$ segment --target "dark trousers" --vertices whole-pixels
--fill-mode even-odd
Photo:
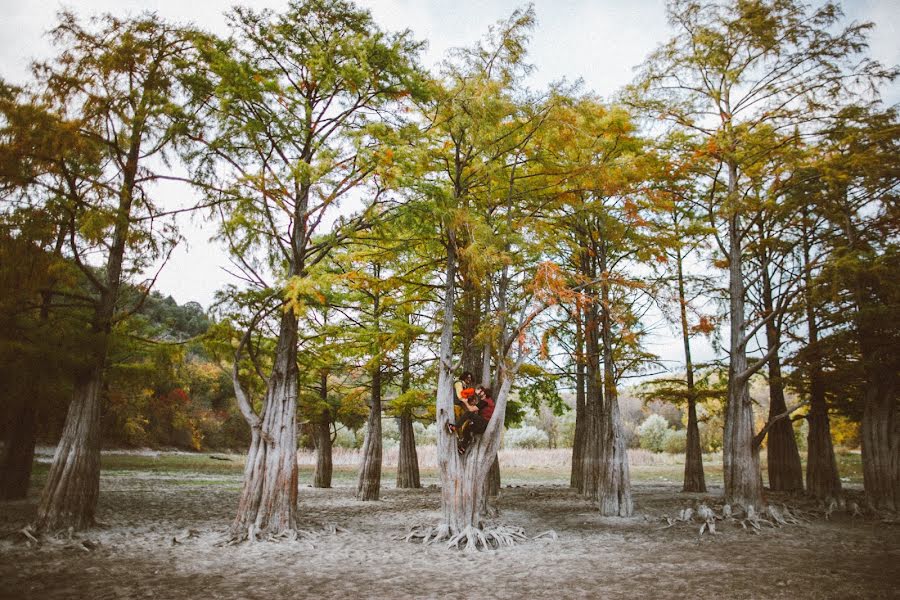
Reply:
[[[457,422],[457,435],[459,439],[459,445],[466,449],[473,440],[474,435],[483,433],[486,429],[488,421],[476,412],[467,411]]]

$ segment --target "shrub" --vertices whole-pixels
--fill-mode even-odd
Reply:
[[[679,430],[669,429],[665,432],[662,446],[664,451],[673,454],[681,454],[686,452],[686,442],[687,430]]]
[[[524,426],[507,430],[504,437],[504,446],[507,448],[547,448],[549,445],[549,438],[547,433],[531,425],[524,425]]]
[[[665,435],[668,428],[668,423],[664,417],[652,413],[636,430],[640,440],[640,447],[655,452],[659,452],[663,451],[663,444]]]

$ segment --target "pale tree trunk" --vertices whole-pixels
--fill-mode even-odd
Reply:
[[[403,412],[399,419],[399,431],[400,437],[396,487],[401,488],[421,488],[420,476],[412,416],[411,412]],[[411,383],[410,360],[411,343],[407,340],[403,345],[401,385],[401,394],[409,391]]]
[[[807,444],[807,490],[810,495],[818,499],[826,499],[838,497],[843,492],[834,452],[826,401],[823,375],[818,345],[818,326],[814,306],[810,255],[809,232],[804,229],[803,236],[804,278],[804,296],[808,334],[809,390],[810,407],[807,418],[808,425]]]
[[[570,487],[579,490],[583,490],[583,469],[585,414],[585,366],[584,349],[583,320],[581,307],[576,305],[574,314],[576,327],[575,342],[575,384],[576,396],[575,419],[575,429],[573,438],[572,459],[570,481]]]
[[[613,359],[611,311],[608,281],[603,281],[601,285],[602,317],[601,321],[604,365],[604,389],[600,431],[601,435],[600,450],[601,469],[598,490],[598,501],[600,513],[604,515],[628,517],[633,511],[626,441],[619,410]],[[605,259],[601,266],[601,272],[607,273]]]
[[[742,263],[741,224],[733,206],[728,220],[729,262],[729,316],[730,320],[729,369],[723,455],[723,470],[726,503],[742,507],[759,509],[763,504],[758,448],[754,443],[752,403],[749,392],[749,374],[744,335],[746,330]],[[729,163],[728,197],[732,202],[737,196],[737,166]]]
[[[769,487],[773,491],[803,492],[802,466],[795,438],[791,418],[783,418],[772,424],[768,432],[767,455]],[[778,348],[780,344],[780,334],[773,319],[765,325],[768,350],[775,349],[768,359],[769,391],[769,422],[787,410]],[[762,272],[761,287],[764,315],[769,317],[774,309],[771,278],[768,269],[768,253],[763,250],[760,254],[760,260]],[[765,236],[764,226],[760,223],[760,232],[761,238]]]
[[[358,500],[367,501],[379,500],[382,465],[382,439],[381,406],[381,369],[378,365],[373,373],[370,410],[368,419],[356,496]]]
[[[76,531],[94,526],[95,511],[99,492],[100,452],[100,397],[102,381],[102,368],[96,366],[93,370],[80,374],[76,380],[61,439],[57,447],[40,501],[34,526],[39,531],[49,531],[73,527]]]
[[[437,534],[438,538],[460,536],[467,538],[467,547],[475,548],[476,531],[483,528],[482,511],[485,505],[486,482],[499,447],[507,400],[514,373],[508,373],[501,357],[499,382],[500,389],[496,399],[495,410],[485,432],[470,445],[465,455],[459,455],[456,449],[456,436],[450,434],[445,427],[447,422],[453,421],[453,398],[452,349],[457,261],[455,239],[451,232],[449,241],[445,277],[445,290],[442,331],[440,341],[438,371],[438,387],[436,403],[436,415],[438,435],[437,446],[438,460],[441,477],[441,504],[442,518]]]
[[[235,391],[244,414],[251,426],[252,438],[244,472],[244,478],[237,514],[231,526],[232,535],[239,539],[255,539],[256,534],[277,535],[297,529],[297,500],[298,470],[296,456],[297,425],[296,416],[298,373],[296,357],[297,335],[297,318],[290,308],[282,314],[274,365],[268,381],[265,402],[260,416],[256,416],[237,380],[236,372],[239,355],[235,359]]]
[[[687,313],[687,301],[683,268],[683,258],[679,246],[676,250],[676,259],[678,291],[682,336],[685,358],[687,392],[688,390],[688,415],[686,449],[683,491],[706,493],[706,489],[696,405],[696,397],[694,375],[690,342],[690,334]],[[678,234],[676,219],[676,235]]]
[[[140,135],[135,133],[124,170],[124,181],[119,194],[114,233],[107,257],[105,283],[92,280],[100,292],[100,297],[95,307],[91,327],[94,338],[93,347],[88,349],[90,365],[75,376],[73,394],[60,440],[39,503],[34,527],[37,531],[67,528],[84,529],[93,525],[99,492],[101,435],[100,412],[101,393],[111,332],[118,299],[125,253],[129,235],[133,192],[140,153]]]

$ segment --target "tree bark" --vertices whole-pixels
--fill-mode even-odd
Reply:
[[[867,505],[871,508],[892,511],[900,510],[900,419],[897,410],[898,401],[895,375],[882,373],[881,378],[869,377],[865,391],[865,401],[861,431],[864,484]]]
[[[618,400],[614,368],[610,293],[609,284],[605,279],[601,284],[602,316],[601,327],[604,367],[604,389],[601,419],[601,476],[598,487],[598,504],[601,515],[628,517],[633,511],[626,441],[618,405]],[[607,273],[605,258],[601,255],[601,273]]]
[[[19,398],[13,405],[5,437],[5,446],[0,464],[0,499],[8,500],[25,498],[28,492],[31,476],[36,438],[36,411],[33,398]]]
[[[583,312],[580,306],[575,307],[575,324],[576,328],[575,341],[575,387],[576,395],[575,418],[575,427],[573,439],[572,458],[570,481],[570,487],[579,490],[583,490],[583,469],[585,414],[585,359],[584,355]]]
[[[601,464],[601,420],[604,402],[599,360],[600,360],[600,320],[597,298],[592,298],[585,312],[585,321],[584,328],[586,355],[586,385],[583,435],[582,474],[580,491],[588,500],[597,501]],[[592,268],[588,272],[592,280],[596,278],[596,269]]]
[[[417,488],[421,487],[412,416],[405,412],[399,419],[400,441],[397,476],[396,484],[397,488]]]
[[[896,348],[885,348],[885,341],[891,339],[893,323],[886,323],[872,307],[885,301],[863,273],[858,272],[850,286],[855,303],[854,325],[865,379],[863,417],[861,427],[862,458],[866,503],[871,509],[900,510],[900,421],[897,383],[900,364]],[[872,250],[859,237],[852,219],[848,216],[842,220],[849,248],[871,258]]]
[[[96,506],[99,492],[100,454],[100,392],[102,384],[102,369],[96,367],[85,373],[81,373],[76,380],[62,435],[57,447],[40,501],[34,526],[37,531],[51,531],[73,527],[76,531],[94,526]]]
[[[724,437],[723,470],[726,502],[746,509],[751,506],[758,510],[763,504],[758,448],[754,444],[752,405],[749,390],[748,364],[744,336],[746,331],[744,289],[742,262],[741,223],[736,211],[733,207],[728,219],[729,265],[729,316],[730,320],[729,371]],[[733,202],[737,196],[737,166],[733,163],[728,163],[728,198]]]
[[[277,535],[297,528],[298,470],[296,456],[297,425],[296,414],[298,371],[296,356],[297,338],[297,318],[290,308],[282,314],[274,365],[268,382],[264,406],[260,418],[251,422],[252,437],[244,472],[244,480],[236,516],[231,526],[234,537],[254,539],[256,534]]]
[[[769,486],[772,491],[803,492],[802,466],[791,419],[785,418],[774,423],[768,431],[767,456]],[[777,349],[771,355],[768,361],[769,405],[769,421],[787,410],[779,353]],[[761,286],[764,316],[770,316],[774,310],[772,284],[768,270],[769,254],[764,249],[759,253],[762,271]],[[766,324],[765,329],[768,349],[780,347],[780,331],[776,328],[775,321],[771,320]],[[760,224],[761,237],[765,237],[764,226]]]
[[[382,467],[382,463],[381,384],[381,369],[379,364],[373,372],[370,410],[368,419],[356,496],[358,500],[367,501],[379,500]]]
[[[317,461],[314,476],[313,487],[318,488],[330,488],[332,483],[333,469],[333,459],[331,429],[331,420],[326,411],[321,420],[315,424],[315,439],[317,455]]]
[[[683,492],[706,492],[705,479],[702,460],[702,452],[696,406],[696,393],[690,341],[690,333],[687,315],[687,302],[683,269],[683,258],[680,247],[676,247],[676,256],[677,278],[680,311],[680,317],[686,369],[686,380],[688,395],[688,415],[685,466],[683,486]],[[676,218],[676,236],[678,233]]]
[[[400,437],[398,463],[397,477],[396,488],[421,488],[420,476],[413,424],[413,418],[411,412],[403,412],[399,419],[399,429]],[[410,360],[411,342],[407,339],[403,345],[401,385],[401,394],[409,391],[411,383]]]
[[[818,499],[826,499],[838,497],[843,493],[834,452],[827,407],[821,359],[818,346],[818,324],[815,313],[809,237],[811,233],[805,229],[805,220],[802,240],[804,267],[804,296],[808,335],[809,392],[810,406],[807,418],[808,425],[807,444],[807,493]]]

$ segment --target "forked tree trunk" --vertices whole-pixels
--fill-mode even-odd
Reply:
[[[315,424],[315,440],[317,456],[316,466],[314,476],[313,487],[318,488],[330,488],[332,483],[333,467],[333,458],[330,416],[326,410],[320,421]]]
[[[370,410],[368,419],[356,496],[358,500],[369,501],[379,500],[382,465],[382,436],[381,413],[381,371],[380,366],[375,368],[372,379],[372,388],[370,404]]]
[[[807,444],[807,493],[818,499],[836,498],[842,494],[842,488],[833,447],[826,401],[823,375],[818,346],[818,325],[815,313],[808,232],[804,229],[803,236],[804,278],[805,287],[804,295],[809,345],[809,390],[810,406],[807,418],[808,425]]]
[[[457,261],[455,238],[451,232],[446,265],[443,320],[439,351],[437,396],[436,400],[437,446],[438,463],[441,477],[441,505],[442,517],[438,533],[439,537],[454,536],[483,528],[482,510],[485,506],[486,481],[497,453],[511,380],[506,374],[504,365],[500,365],[500,391],[496,398],[495,410],[485,432],[470,445],[465,455],[459,455],[456,449],[456,436],[449,433],[445,423],[453,421],[453,375],[451,371]]]
[[[256,534],[278,535],[297,528],[298,467],[296,457],[297,424],[296,419],[298,372],[296,357],[297,333],[297,316],[289,309],[282,314],[274,365],[268,382],[263,413],[259,418],[248,418],[249,401],[240,402],[244,413],[251,425],[252,437],[244,472],[244,479],[236,517],[231,525],[232,535],[241,539],[248,536],[252,541]],[[236,394],[243,395],[236,380]]]
[[[754,443],[752,405],[749,392],[749,375],[744,336],[746,331],[742,261],[741,229],[739,217],[733,213],[729,218],[729,297],[730,343],[729,372],[725,421],[723,457],[723,470],[725,493],[725,501],[734,506],[759,509],[763,504],[758,448]],[[732,163],[729,167],[729,198],[736,198],[737,168]]]
[[[76,380],[62,435],[57,447],[40,501],[34,526],[37,531],[49,531],[72,527],[77,530],[88,528],[94,525],[96,507],[99,491],[100,457],[100,397],[102,382],[102,367],[96,366],[92,370],[81,374]]]
[[[13,413],[10,417],[6,434],[5,447],[0,465],[0,500],[21,499],[27,496],[31,476],[36,437],[36,412],[33,398],[20,398],[12,408]]]
[[[604,362],[604,384],[603,407],[601,415],[601,441],[600,445],[601,473],[598,488],[598,505],[601,515],[628,517],[633,511],[626,440],[620,415],[613,362],[612,331],[610,308],[609,283],[604,280],[601,284],[602,314],[602,335]],[[601,272],[607,273],[605,259],[601,266]]]
[[[412,416],[408,413],[403,413],[399,419],[399,431],[400,437],[397,476],[396,484],[397,488],[421,488],[420,477]]]
[[[575,427],[573,439],[572,458],[570,481],[570,487],[583,491],[583,471],[585,412],[585,369],[583,323],[581,307],[576,306],[575,315],[576,334],[575,339],[575,382],[576,395],[575,418]]]

